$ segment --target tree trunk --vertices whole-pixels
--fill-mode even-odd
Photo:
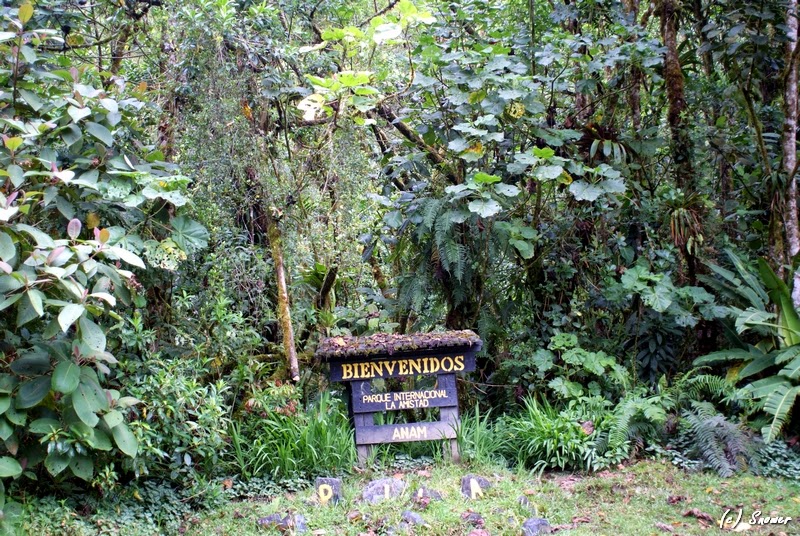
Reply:
[[[660,13],[662,38],[666,49],[664,60],[664,76],[668,105],[667,118],[671,133],[671,152],[674,164],[676,186],[681,189],[688,198],[696,189],[695,172],[693,166],[693,152],[692,143],[684,117],[687,106],[685,98],[684,79],[678,51],[678,4],[676,0],[662,0]],[[702,209],[695,201],[691,201],[681,208],[691,215],[684,219],[686,227],[672,237],[675,244],[680,250],[687,264],[687,277],[690,284],[695,284],[697,265],[697,251],[702,233],[701,215]]]
[[[679,188],[692,190],[694,182],[691,141],[685,125],[684,116],[686,105],[684,86],[684,78],[679,57],[677,39],[677,6],[675,0],[662,0],[661,11],[661,26],[662,36],[666,50],[664,61],[664,75],[668,104],[668,122],[670,127],[672,139],[672,153],[675,163],[676,183]]]
[[[787,177],[787,182],[785,196],[785,205],[782,210],[783,224],[786,235],[785,243],[786,257],[783,261],[791,267],[793,258],[800,252],[800,234],[798,230],[797,184],[795,178],[797,159],[796,153],[798,108],[798,71],[797,58],[794,52],[798,39],[797,0],[789,0],[788,5],[786,24],[788,41],[785,46],[786,70],[786,76],[784,90],[784,121],[782,137],[783,165],[783,171]],[[800,307],[800,269],[793,274],[793,285],[792,296],[795,307]]]
[[[638,133],[641,129],[641,104],[640,89],[644,76],[640,67],[634,65],[631,66],[629,75],[630,79],[630,87],[627,93],[627,98],[631,113],[631,118],[634,132]],[[638,23],[639,5],[639,0],[626,0],[624,4],[633,24]]]
[[[300,380],[298,361],[295,346],[295,339],[292,325],[287,283],[285,272],[281,234],[278,224],[270,214],[267,218],[267,230],[275,272],[277,287],[278,311],[284,349],[292,380],[296,382]]]

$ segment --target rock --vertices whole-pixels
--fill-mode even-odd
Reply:
[[[409,525],[427,525],[423,518],[420,515],[409,510],[405,510],[401,515],[402,521]]]
[[[334,504],[338,504],[342,498],[342,483],[341,479],[335,478],[324,478],[320,477],[315,480],[316,497],[319,504],[326,505],[330,503]]]
[[[518,504],[524,508],[535,512],[535,508],[534,507],[526,496],[520,496],[518,499]]]
[[[483,517],[479,513],[473,512],[466,512],[461,514],[461,519],[466,522],[478,528],[483,528],[485,525],[485,521]]]
[[[547,520],[542,518],[529,518],[522,525],[523,536],[534,536],[542,534],[549,534],[552,532],[552,528]]]
[[[464,497],[475,499],[482,498],[485,491],[491,487],[491,483],[486,478],[471,474],[469,474],[461,478],[461,492]]]
[[[371,504],[375,504],[389,498],[397,498],[406,488],[407,484],[402,480],[391,478],[385,478],[383,479],[375,480],[367,484],[362,493],[363,500]]]
[[[265,517],[263,517],[257,520],[257,525],[269,527],[281,528],[281,526],[283,519],[281,515],[276,513],[277,514],[271,514]]]
[[[257,524],[264,527],[276,528],[281,531],[284,532],[291,530],[296,534],[300,534],[308,532],[308,528],[305,517],[301,514],[288,514],[284,517],[277,513],[258,519]]]
[[[294,525],[289,525],[294,527],[294,534],[300,534],[308,532],[309,529],[306,522],[306,518],[301,514],[295,514],[292,520]]]
[[[414,500],[418,501],[422,499],[427,498],[431,500],[441,501],[443,498],[442,494],[437,490],[424,487],[419,487],[414,491],[413,496]]]

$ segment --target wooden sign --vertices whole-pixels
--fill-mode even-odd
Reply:
[[[330,380],[345,382],[348,388],[350,413],[355,426],[355,440],[361,462],[366,460],[370,445],[414,441],[449,440],[454,458],[459,458],[455,438],[459,422],[456,374],[475,370],[475,355],[481,348],[481,341],[471,330],[439,333],[404,335],[379,334],[368,337],[339,337],[322,340],[315,355],[330,363]],[[440,417],[438,421],[375,426],[373,418],[374,413],[439,407]],[[424,389],[395,392],[373,392],[371,380],[409,376],[435,378],[434,386]]]
[[[401,377],[415,375],[430,375],[471,371],[475,369],[474,353],[465,354],[453,353],[425,356],[421,355],[412,355],[400,357],[386,356],[358,361],[339,359],[330,361],[331,365],[330,380],[335,381],[350,381],[368,379]]]

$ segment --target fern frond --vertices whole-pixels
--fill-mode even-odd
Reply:
[[[776,387],[774,391],[766,398],[764,405],[764,410],[773,416],[772,422],[767,426],[761,429],[765,442],[769,443],[779,436],[785,424],[788,419],[797,397],[800,393],[800,385],[796,386],[791,386],[788,382],[784,382]]]
[[[444,199],[431,198],[427,200],[422,210],[423,216],[423,220],[420,226],[427,232],[431,232],[433,229],[434,223],[440,210],[444,203]]]

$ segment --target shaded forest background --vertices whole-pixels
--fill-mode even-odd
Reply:
[[[464,452],[533,466],[595,470],[653,451],[729,474],[757,464],[754,443],[778,445],[798,432],[791,410],[800,391],[797,174],[797,1],[676,1],[368,1],[44,0],[1,8],[0,63],[0,312],[4,369],[0,377],[0,466],[7,518],[20,514],[19,494],[90,485],[101,495],[137,476],[168,480],[194,499],[208,494],[212,479],[225,473],[280,479],[348,469],[354,460],[346,413],[313,352],[320,337],[472,328],[485,340],[477,373],[459,384],[472,436],[461,435]],[[397,419],[423,418],[411,411]]]

